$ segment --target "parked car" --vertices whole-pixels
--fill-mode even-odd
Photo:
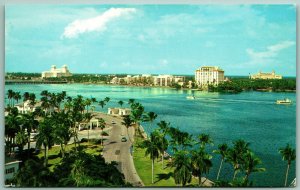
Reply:
[[[122,137],[121,140],[121,142],[126,142],[127,140],[127,138],[126,137]]]
[[[114,121],[111,122],[112,124],[116,124],[116,122]]]

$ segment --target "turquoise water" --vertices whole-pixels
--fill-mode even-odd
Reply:
[[[224,142],[230,144],[234,140],[241,138],[250,143],[250,147],[262,160],[263,164],[262,166],[266,168],[266,172],[253,174],[251,178],[254,182],[254,186],[282,186],[284,182],[286,163],[281,160],[281,156],[278,152],[278,148],[285,146],[288,142],[295,148],[296,140],[296,93],[249,92],[245,92],[238,94],[224,94],[201,92],[195,92],[196,100],[187,100],[185,96],[192,95],[191,91],[162,88],[151,88],[112,86],[66,84],[64,85],[5,85],[6,90],[11,89],[15,91],[36,93],[37,97],[42,90],[47,90],[51,92],[56,92],[67,91],[67,95],[74,96],[80,94],[85,97],[94,97],[98,100],[103,99],[107,96],[111,98],[107,106],[102,110],[99,105],[95,110],[106,112],[108,107],[120,106],[116,103],[120,100],[127,102],[129,98],[133,98],[142,103],[145,107],[146,111],[155,111],[158,115],[157,121],[164,120],[171,122],[172,126],[177,127],[194,135],[201,133],[207,133],[211,135],[214,141],[214,147],[211,149],[216,149],[217,145]],[[221,158],[217,155],[213,159],[214,166],[209,173],[208,177],[215,180]],[[225,164],[221,173],[220,179],[232,179],[232,169],[229,164]],[[293,101],[293,105],[276,105],[275,101],[286,97]],[[290,169],[288,184],[295,178],[295,163],[293,163]],[[147,124],[143,124],[148,134],[151,130]]]

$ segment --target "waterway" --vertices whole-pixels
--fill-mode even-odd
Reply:
[[[68,95],[72,96],[81,95],[85,97],[95,97],[98,101],[107,97],[112,98],[104,109],[99,106],[95,107],[97,111],[107,112],[107,107],[120,107],[117,103],[120,100],[127,102],[129,98],[133,98],[142,103],[145,107],[146,111],[153,111],[158,114],[157,122],[161,120],[165,120],[170,122],[172,126],[177,127],[196,136],[201,133],[207,133],[214,139],[214,145],[210,150],[217,149],[217,145],[221,143],[227,143],[231,146],[233,140],[242,139],[250,143],[250,147],[253,151],[263,162],[262,167],[266,168],[266,172],[252,174],[251,178],[254,182],[254,186],[282,186],[284,183],[285,174],[287,163],[283,161],[278,151],[279,147],[283,147],[289,142],[294,148],[296,145],[296,93],[251,92],[243,92],[239,94],[225,94],[201,92],[199,91],[194,92],[196,100],[187,100],[186,96],[191,95],[193,91],[187,90],[177,90],[166,88],[133,87],[119,86],[71,84],[38,84],[36,85],[17,84],[13,85],[6,85],[5,90],[11,89],[15,91],[36,93],[38,99],[41,90],[47,90],[51,92],[57,92],[66,91]],[[213,181],[216,177],[220,161],[219,155],[214,155],[213,160],[213,167],[208,176]],[[231,179],[233,174],[233,170],[230,164],[225,163],[220,176],[221,179]],[[288,98],[292,100],[293,104],[289,105],[276,105],[275,100],[284,98]],[[293,162],[289,172],[288,184],[295,178],[295,162]],[[152,131],[149,125],[143,124],[146,132],[148,133]],[[123,107],[128,106],[126,102]]]

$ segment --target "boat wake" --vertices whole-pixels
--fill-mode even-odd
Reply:
[[[195,100],[207,101],[216,102],[234,103],[250,103],[267,104],[275,104],[274,101],[257,100],[253,100],[237,99],[229,99],[213,98],[200,98],[196,97]]]

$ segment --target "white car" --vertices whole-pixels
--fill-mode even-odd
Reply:
[[[114,121],[112,121],[111,124],[116,124],[116,122]]]

